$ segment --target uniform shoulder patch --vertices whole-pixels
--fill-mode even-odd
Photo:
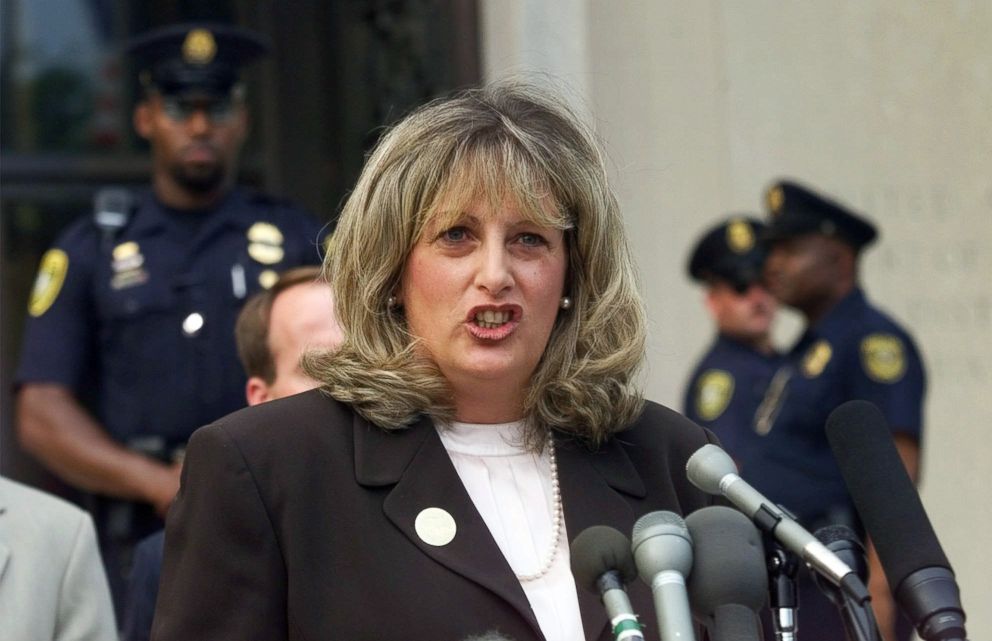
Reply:
[[[862,365],[867,375],[873,380],[884,383],[894,383],[902,378],[906,369],[906,359],[903,341],[896,335],[885,333],[875,333],[867,336],[861,341],[860,350]]]
[[[29,314],[33,317],[38,317],[44,314],[53,304],[61,290],[68,270],[69,260],[67,254],[59,249],[50,249],[43,255],[34,284],[28,306]]]
[[[732,397],[735,385],[734,377],[728,371],[712,369],[704,372],[697,381],[695,397],[696,411],[700,418],[707,421],[711,421],[720,417],[727,408]]]
[[[816,378],[821,374],[831,360],[833,353],[833,349],[828,341],[821,339],[812,345],[803,356],[801,364],[801,370],[804,376],[808,378]]]

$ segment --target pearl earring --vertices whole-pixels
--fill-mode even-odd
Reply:
[[[392,295],[387,298],[387,308],[391,310],[395,309],[398,304],[397,297]]]
[[[571,308],[572,304],[572,300],[569,296],[565,296],[561,298],[560,305],[561,310],[567,310]]]

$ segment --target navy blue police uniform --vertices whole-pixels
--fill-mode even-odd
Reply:
[[[824,427],[831,411],[846,401],[857,399],[870,401],[878,406],[894,429],[919,441],[923,423],[922,406],[925,390],[925,374],[921,357],[913,339],[898,323],[869,303],[861,289],[856,288],[840,301],[814,326],[807,329],[789,353],[776,398],[769,398],[768,416],[760,418],[759,429],[763,434],[764,446],[742,460],[742,475],[759,490],[797,515],[810,528],[839,523],[857,527],[853,506],[826,438]]]
[[[781,356],[774,352],[764,352],[729,335],[719,332],[713,343],[694,368],[684,389],[683,412],[691,420],[712,430],[719,438],[724,448],[737,460],[748,456],[751,449],[760,445],[761,440],[753,430],[755,415],[770,381],[781,363]],[[723,281],[743,293],[760,279],[766,252],[758,237],[764,231],[764,225],[756,219],[738,216],[714,226],[701,237],[691,253],[687,271],[692,279],[701,282]]]
[[[54,383],[69,387],[118,443],[166,462],[177,462],[192,431],[244,406],[245,375],[240,366],[234,339],[235,316],[248,296],[275,283],[281,270],[320,262],[323,231],[316,219],[293,204],[235,187],[205,210],[175,210],[162,203],[151,190],[136,196],[126,191],[101,190],[94,213],[72,224],[44,255],[29,306],[17,384]],[[142,67],[138,78],[148,92],[160,98],[164,114],[180,123],[201,109],[210,121],[231,117],[243,98],[239,68],[266,52],[267,44],[257,35],[236,26],[202,24],[172,25],[134,38],[128,49]],[[91,503],[119,613],[123,578],[134,542],[163,525],[150,505],[93,496]]]
[[[762,440],[753,429],[756,414],[769,384],[782,362],[782,357],[775,353],[767,354],[724,334],[718,334],[714,342],[693,370],[685,389],[683,404],[684,414],[693,421],[710,429],[718,436],[724,448],[738,461],[749,458],[753,449],[762,445]]]
[[[827,440],[824,429],[829,412],[846,401],[860,399],[876,403],[894,431],[920,442],[923,428],[923,403],[926,387],[925,369],[918,349],[911,335],[897,322],[871,304],[861,289],[856,287],[802,333],[768,390],[757,415],[756,430],[764,442],[741,461],[741,476],[769,498],[792,512],[807,529],[814,531],[826,525],[844,524],[865,536]],[[771,218],[764,236],[768,244],[804,234],[819,234],[840,239],[859,252],[878,237],[874,225],[840,205],[796,183],[784,180],[773,185],[766,196]],[[845,637],[836,609],[805,575],[800,582],[799,635],[803,639],[830,641]],[[907,638],[907,630],[899,630],[899,638]]]
[[[150,193],[145,193],[127,223],[108,243],[105,233],[88,215],[68,228],[44,257],[29,312],[17,382],[58,382],[84,395],[92,391],[93,411],[111,436],[122,443],[161,451],[183,446],[194,429],[244,406],[245,375],[238,361],[234,338],[235,319],[246,297],[274,283],[280,270],[319,262],[320,225],[312,216],[291,204],[235,188],[210,212],[171,211]]]

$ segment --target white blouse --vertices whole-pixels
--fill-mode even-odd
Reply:
[[[547,451],[538,456],[521,447],[523,421],[505,424],[470,424],[456,422],[437,431],[469,495],[511,568],[518,577],[538,573],[546,561],[551,544],[554,511],[550,461]],[[584,636],[575,583],[570,568],[567,533],[562,522],[561,535],[550,571],[539,578],[520,582],[547,641],[574,641]]]

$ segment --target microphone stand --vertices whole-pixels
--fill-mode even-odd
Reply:
[[[796,577],[799,564],[797,556],[788,552],[774,541],[771,537],[766,537],[766,549],[769,550],[766,559],[769,575],[769,593],[773,625],[776,641],[796,641],[798,599]]]

